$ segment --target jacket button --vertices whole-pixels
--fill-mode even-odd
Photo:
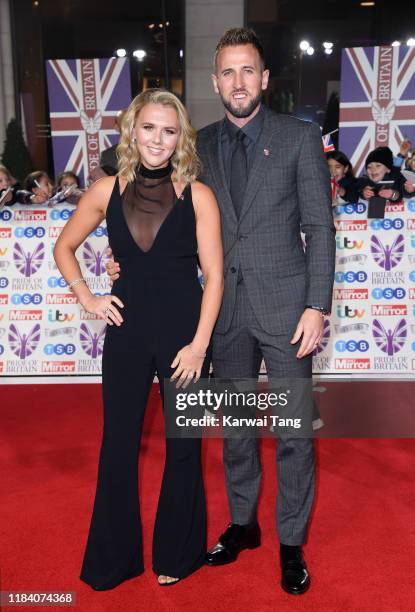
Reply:
[[[232,273],[236,273],[237,270],[236,267],[232,266],[230,269],[230,270]]]
[[[242,241],[246,239],[246,237],[247,236],[241,235],[238,237],[239,241]]]

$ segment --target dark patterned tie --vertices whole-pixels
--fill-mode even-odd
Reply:
[[[245,135],[242,130],[238,130],[235,135],[233,152],[231,162],[230,189],[231,197],[237,217],[239,218],[241,212],[247,181],[247,161],[246,150],[244,142]]]

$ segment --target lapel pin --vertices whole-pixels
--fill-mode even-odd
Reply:
[[[269,156],[270,154],[270,150],[266,148],[265,147],[263,151],[265,156]]]

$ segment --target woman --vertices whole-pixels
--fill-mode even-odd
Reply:
[[[74,205],[78,204],[80,198],[82,197],[83,193],[80,188],[80,181],[78,176],[73,171],[63,171],[58,177],[56,181],[56,186],[55,193],[53,197],[55,203],[67,201],[66,202]]]
[[[195,149],[195,134],[183,105],[173,94],[160,90],[147,90],[134,99],[123,118],[120,143],[117,149],[119,172],[116,177],[105,177],[93,184],[82,198],[56,243],[54,254],[58,267],[86,310],[99,315],[108,325],[105,339],[102,366],[104,410],[104,429],[94,510],[80,578],[98,590],[108,589],[143,572],[141,529],[137,488],[137,460],[142,424],[149,391],[156,371],[163,394],[163,379],[172,378],[182,384],[208,375],[209,362],[206,354],[221,302],[223,287],[223,261],[219,213],[215,197],[209,188],[195,180],[200,168]],[[153,538],[153,568],[161,585],[170,585],[199,568],[204,562],[206,540],[205,503],[200,460],[200,439],[170,439],[166,439],[166,461]],[[82,280],[79,265],[74,254],[79,245],[106,218],[110,246],[123,267],[123,277],[115,282],[110,296],[95,297]],[[197,273],[197,253],[205,280],[205,290],[201,290]]]
[[[10,172],[5,166],[0,164],[0,208],[4,205],[12,205],[16,203],[17,199],[16,192],[20,189],[20,185],[14,180]]]
[[[415,173],[415,149],[409,151],[405,163],[406,169],[410,171]],[[404,194],[403,192],[404,197],[409,198],[413,197],[415,190],[415,181],[406,180],[404,184]]]
[[[350,161],[344,153],[340,151],[333,151],[326,154],[327,161],[334,188],[332,191],[333,193],[333,206],[337,205],[340,197],[344,202],[355,203],[359,200],[359,195],[357,189],[357,182],[353,172],[353,169]]]
[[[30,196],[28,199],[24,198],[20,203],[31,204],[42,204],[47,202],[52,197],[53,191],[53,184],[47,173],[43,171],[34,171],[25,178],[24,185],[24,189]]]

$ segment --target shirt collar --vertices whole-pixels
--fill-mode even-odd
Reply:
[[[263,124],[265,115],[265,111],[263,106],[261,103],[259,110],[255,116],[246,124],[241,128],[244,133],[251,141],[256,142],[262,129]],[[228,137],[231,142],[233,140],[239,128],[225,116],[225,125]]]

